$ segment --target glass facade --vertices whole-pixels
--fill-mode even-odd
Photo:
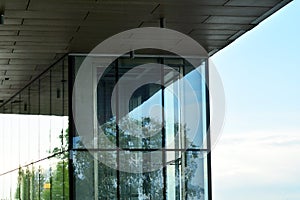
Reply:
[[[81,65],[87,57],[83,55],[71,55],[62,58],[36,78],[0,107],[0,199],[44,200],[61,199],[76,199],[80,200],[103,199],[141,200],[146,199],[177,200],[185,199],[192,200],[209,200],[209,174],[210,166],[207,154],[209,149],[207,130],[207,91],[205,81],[207,65],[207,58],[197,58],[196,67],[183,58],[173,55],[148,55],[142,54],[134,57],[125,55],[113,60],[103,56],[94,56],[90,64],[94,70],[89,78],[94,85],[90,85],[96,91],[92,98],[94,103],[92,108],[96,124],[93,131],[81,134],[74,122],[82,113],[75,107],[81,100],[73,99],[71,95],[79,94],[75,86],[73,89],[74,80]]]
[[[194,199],[200,200],[208,199],[208,170],[209,166],[207,158],[207,128],[206,95],[205,72],[207,59],[198,60],[199,66],[195,67],[184,59],[177,56],[151,56],[140,55],[133,58],[127,56],[119,57],[106,67],[107,58],[101,56],[89,58],[94,71],[91,78],[96,92],[94,98],[94,111],[97,131],[82,134],[77,132],[72,135],[74,181],[73,182],[74,199],[130,199],[134,200],[147,199]],[[81,67],[86,57],[75,55],[71,58],[75,71]],[[74,119],[82,113],[73,110]],[[76,86],[73,93],[78,93]],[[86,142],[91,138],[98,138],[93,140]],[[201,113],[196,114],[198,108]],[[191,113],[191,108],[196,110]],[[151,65],[143,65],[151,62]],[[193,120],[196,116],[197,120]]]
[[[27,86],[3,105],[1,106],[0,123],[0,195],[0,200],[23,199],[21,200],[58,199],[69,199],[68,148],[68,71],[68,59],[64,58],[50,68],[41,75],[35,79]]]

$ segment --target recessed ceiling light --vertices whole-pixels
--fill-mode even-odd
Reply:
[[[4,14],[2,12],[0,15],[0,25],[3,25],[4,23]]]

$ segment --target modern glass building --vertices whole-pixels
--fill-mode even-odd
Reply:
[[[1,166],[2,173],[0,177],[1,185],[1,199],[148,199],[208,199],[209,185],[210,180],[208,174],[210,166],[207,155],[208,150],[207,133],[207,92],[205,80],[205,69],[207,69],[207,59],[201,58],[199,67],[195,68],[184,59],[173,55],[149,55],[143,54],[130,58],[129,54],[123,56],[112,62],[101,77],[96,73],[94,78],[100,80],[96,85],[96,117],[98,121],[98,133],[103,132],[105,139],[98,135],[97,143],[84,141],[84,137],[90,136],[77,133],[73,118],[80,114],[73,109],[71,103],[73,84],[76,73],[86,56],[71,54],[62,58],[30,83],[2,107],[1,134],[2,140],[1,163],[7,163]],[[150,83],[142,85],[135,90],[130,97],[128,102],[124,101],[128,90],[120,88],[113,101],[112,96],[117,83],[125,77],[126,81],[137,82],[149,77],[153,78]],[[191,105],[191,92],[196,93],[195,100],[202,112],[195,130],[191,130],[194,124],[189,124],[190,118],[195,116],[184,110],[182,104]],[[94,64],[100,67],[107,58],[100,55],[93,57]],[[148,63],[158,64],[156,72],[143,65]],[[117,113],[113,110],[112,101],[116,103]],[[121,116],[122,109],[130,111],[125,115]],[[127,159],[140,160],[132,164]],[[164,69],[162,63],[171,67]]]
[[[177,56],[137,55],[133,58],[126,55],[117,59],[107,67],[101,77],[97,77],[99,73],[95,73],[95,79],[99,81],[96,88],[95,105],[97,120],[97,136],[98,140],[94,143],[81,141],[88,137],[95,137],[88,134],[81,134],[75,133],[72,146],[74,157],[72,167],[75,174],[73,183],[74,197],[81,199],[189,199],[208,199],[209,182],[208,171],[210,167],[207,155],[208,150],[207,143],[207,114],[205,72],[207,64],[207,59],[203,58],[199,67],[195,68],[184,59]],[[197,103],[196,107],[203,111],[195,130],[190,119],[196,116],[183,108],[194,105],[190,102]],[[98,70],[105,65],[103,61],[108,59],[101,56],[90,57]],[[75,69],[79,67],[85,57],[73,55],[69,58]],[[138,83],[138,88],[127,98],[132,83]],[[140,84],[149,77],[151,78],[150,84]],[[147,63],[158,64],[154,66],[157,70],[151,68]],[[196,93],[194,102],[190,93]],[[171,68],[163,68],[162,62]],[[75,119],[80,112],[73,114]],[[117,85],[123,81],[124,85]]]
[[[75,199],[80,200],[101,199],[142,200],[146,199],[171,200],[212,200],[210,148],[211,144],[209,128],[210,123],[209,70],[208,57],[223,48],[289,2],[278,0],[258,1],[218,0],[193,2],[179,1],[66,1],[26,1],[13,0],[0,3],[1,24],[0,31],[0,200],[38,200]],[[189,36],[204,47],[208,56],[185,58],[177,54],[156,49],[126,52],[114,59],[112,53],[88,54],[94,47],[109,37],[126,29],[149,27],[165,27],[179,31]],[[90,66],[91,71],[86,71],[86,78],[77,83],[82,66]],[[172,44],[174,38],[164,36],[160,41]],[[92,117],[86,118],[87,113]]]
[[[68,135],[69,120],[68,119],[68,63],[66,58],[63,58],[31,82],[22,90],[11,98],[5,105],[1,107],[1,128],[0,132],[1,138],[1,151],[0,199],[69,199],[69,194]]]

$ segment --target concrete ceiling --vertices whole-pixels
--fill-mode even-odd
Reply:
[[[74,0],[0,0],[0,6],[4,12],[5,20],[4,25],[0,25],[0,104],[8,99],[43,70],[49,66],[65,53],[72,52],[88,52],[99,43],[108,37],[122,31],[138,27],[159,26],[159,19],[164,17],[166,21],[166,27],[185,33],[199,42],[211,55],[224,47],[282,7],[291,0],[172,0]]]

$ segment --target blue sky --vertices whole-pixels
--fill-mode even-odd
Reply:
[[[230,45],[213,56],[212,59],[220,74],[223,82],[226,98],[226,118],[222,135],[212,153],[213,157],[213,200],[300,200],[300,91],[300,13],[300,0],[295,0],[248,32]],[[8,169],[12,166],[5,165]]]
[[[213,180],[214,200],[253,200],[300,200],[300,91],[300,13],[300,0],[295,0],[265,20],[256,27],[239,38],[230,45],[213,56],[212,59],[218,70],[223,82],[226,98],[226,119],[222,135],[217,145],[213,151]]]

